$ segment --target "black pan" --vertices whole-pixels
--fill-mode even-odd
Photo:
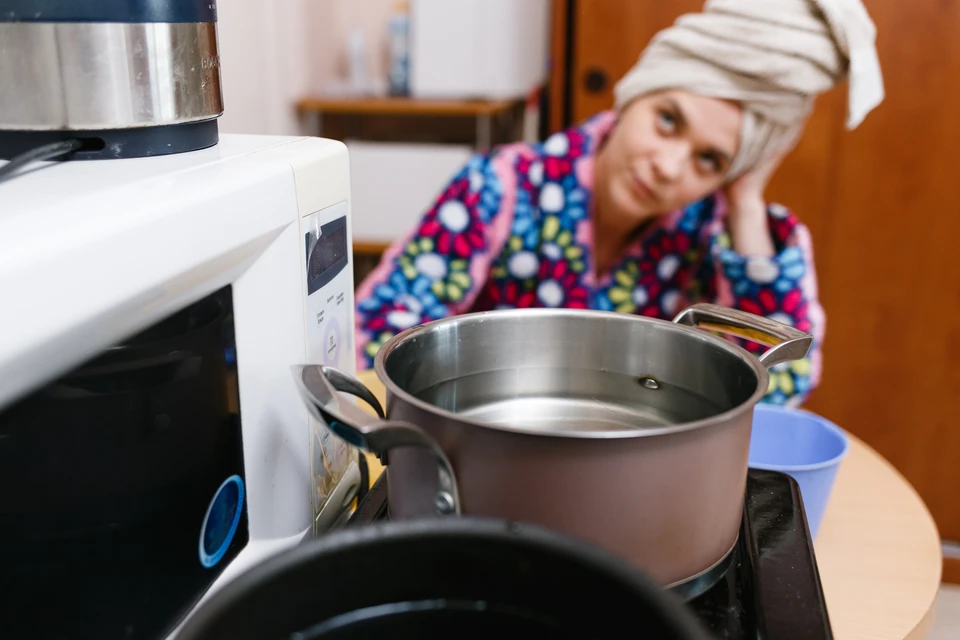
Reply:
[[[504,632],[529,638],[607,638],[640,637],[700,640],[709,637],[677,597],[657,587],[650,579],[596,548],[546,530],[493,520],[465,518],[380,523],[337,531],[268,560],[232,581],[200,607],[179,632],[178,640],[296,639],[301,640],[378,637],[450,638]]]

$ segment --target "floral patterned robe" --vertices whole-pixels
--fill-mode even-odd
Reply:
[[[513,144],[476,155],[453,177],[411,232],[387,249],[381,263],[358,288],[356,326],[358,367],[369,368],[379,347],[394,334],[417,324],[465,312],[507,308],[540,307],[588,308],[671,319],[687,305],[706,300],[775,319],[814,334],[814,347],[806,359],[777,366],[773,371],[765,402],[799,405],[818,382],[825,315],[819,305],[809,231],[786,208],[772,203],[767,207],[769,227],[777,252],[774,257],[747,257],[734,252],[725,224],[726,205],[721,192],[649,222],[607,272],[595,276],[592,252],[594,228],[591,213],[594,155],[616,120],[613,112],[602,112],[581,125],[555,134],[539,145]],[[763,346],[739,341],[755,354],[763,351]]]

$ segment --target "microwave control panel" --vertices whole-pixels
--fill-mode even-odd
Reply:
[[[352,267],[349,263],[348,202],[344,201],[304,217],[302,221],[305,275],[305,320],[308,363],[332,366],[349,373],[355,372],[355,358],[352,320],[353,288]],[[321,423],[310,415],[312,476],[314,481],[313,502],[315,530],[324,528],[320,521],[321,512],[339,509],[340,505],[330,505],[332,509],[324,509],[334,496],[341,503],[345,497],[338,494],[346,490],[341,484],[350,481],[346,476],[357,459],[356,449],[334,435]]]

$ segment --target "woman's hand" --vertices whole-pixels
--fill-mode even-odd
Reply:
[[[776,251],[769,231],[764,193],[767,185],[782,160],[792,147],[791,144],[781,152],[772,156],[727,185],[725,192],[728,204],[727,224],[732,237],[734,250],[741,255],[771,257],[775,255]]]

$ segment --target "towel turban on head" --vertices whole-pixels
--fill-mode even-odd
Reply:
[[[855,128],[884,97],[883,83],[875,47],[875,27],[860,0],[707,0],[702,12],[682,16],[671,26],[656,35],[633,67],[615,87],[616,106],[619,110],[641,95],[668,89],[683,89],[699,95],[735,101],[742,105],[744,114],[739,150],[727,176],[732,179],[794,143],[810,112],[815,96],[849,77],[847,128]]]

